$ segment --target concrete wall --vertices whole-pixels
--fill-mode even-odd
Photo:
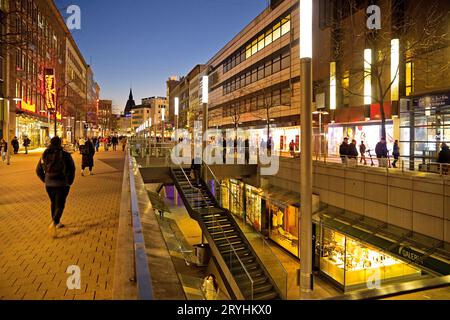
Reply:
[[[444,241],[450,242],[450,177],[443,178],[438,175],[392,171],[388,173],[385,169],[365,167],[345,168],[339,164],[333,164],[315,163],[313,179],[314,183],[314,193],[320,195],[321,202],[397,226]],[[269,184],[296,192],[300,190],[300,159],[294,159],[280,158],[280,172],[275,176],[267,177]]]

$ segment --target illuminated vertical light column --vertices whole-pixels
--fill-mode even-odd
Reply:
[[[372,103],[372,50],[370,49],[365,49],[364,52],[364,104],[367,105],[371,105]]]
[[[165,137],[165,108],[164,106],[161,110],[162,130],[162,143],[164,143]]]
[[[391,42],[391,84],[392,82],[391,89],[391,101],[399,101],[399,77],[400,55],[400,48],[399,39],[392,39]]]
[[[206,75],[202,77],[202,97],[203,115],[202,120],[203,118],[202,127],[202,155],[206,148],[207,147],[206,142],[205,136],[208,128],[209,123],[208,119],[209,115],[208,114],[209,92],[209,76]],[[207,171],[205,166],[203,166],[202,175],[203,178],[206,182],[207,175]]]
[[[312,0],[300,0],[300,49],[301,71],[301,172],[301,211],[299,224],[300,226],[299,233],[301,258],[300,273],[300,289],[301,293],[310,293],[313,289],[312,258],[312,139],[313,135],[312,108],[312,28],[313,6]]]
[[[178,141],[178,132],[177,132],[179,128],[179,98],[177,97],[175,97],[174,102],[175,106],[174,107],[174,114],[176,118],[176,138]]]
[[[336,110],[337,104],[337,91],[336,87],[337,83],[336,78],[336,62],[331,62],[330,65],[330,110]]]

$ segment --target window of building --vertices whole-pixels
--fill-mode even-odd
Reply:
[[[291,53],[287,52],[283,54],[281,58],[281,69],[283,70],[289,68],[290,66],[291,61],[290,60],[290,54]]]
[[[264,34],[262,35],[258,38],[258,51],[262,50],[265,46],[265,36]]]
[[[264,78],[264,69],[265,69],[264,65],[262,65],[258,67],[258,71],[257,75],[259,81],[260,80]]]
[[[406,96],[410,96],[412,94],[413,90],[414,73],[414,69],[413,62],[410,61],[406,63]]]
[[[277,23],[273,28],[273,41],[274,41],[278,40],[281,36],[281,23]]]
[[[268,76],[272,75],[272,61],[267,61],[265,65],[265,77],[270,77]]]
[[[281,91],[279,90],[274,90],[272,94],[272,104],[273,106],[277,106],[281,105]]]
[[[253,55],[257,53],[258,49],[257,45],[258,41],[257,39],[252,42],[252,46],[251,55]]]
[[[257,73],[257,69],[253,69],[252,71],[251,82],[252,83],[256,82],[258,79]]]
[[[350,104],[350,91],[349,93],[350,85],[350,75],[349,71],[345,71],[343,75],[342,84],[344,100],[343,103],[345,107],[348,107]]]
[[[0,57],[0,81],[4,81],[3,70],[3,65],[4,61],[3,57]]]
[[[265,42],[265,46],[266,46],[270,45],[273,41],[272,35],[272,31],[268,31],[267,33],[266,31]]]
[[[282,57],[278,56],[277,57],[273,59],[272,68],[273,73],[276,73],[280,71],[281,69],[281,58]]]
[[[291,105],[291,99],[290,88],[288,87],[284,88],[283,88],[281,92],[281,105],[287,106]]]
[[[290,31],[291,26],[290,15],[282,20],[281,32],[281,36],[285,35],[286,34]]]

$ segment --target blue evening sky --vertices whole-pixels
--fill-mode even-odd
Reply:
[[[92,62],[96,81],[101,85],[101,99],[112,99],[115,110],[123,111],[132,84],[135,101],[139,104],[141,98],[166,95],[166,80],[173,75],[185,75],[197,64],[206,62],[267,6],[267,0],[130,0],[123,1],[99,0],[55,0],[57,6],[66,18],[65,8],[72,4],[80,5],[82,18],[81,29],[72,32],[88,64]]]

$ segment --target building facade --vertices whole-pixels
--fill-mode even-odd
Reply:
[[[112,134],[112,123],[111,119],[113,114],[112,111],[112,101],[110,100],[99,100],[98,116],[99,134],[104,137],[109,135]]]
[[[3,57],[2,61],[4,78],[3,87],[4,106],[9,100],[10,137],[17,136],[21,141],[27,136],[31,141],[31,147],[43,146],[48,137],[55,135],[55,121],[57,134],[71,142],[76,133],[77,121],[87,122],[87,66],[64,20],[54,2],[50,0],[36,0],[24,1],[2,0],[2,34],[1,38]],[[2,131],[6,129],[5,121],[2,121]],[[85,134],[86,130],[80,129],[79,135]],[[3,115],[7,109],[2,105]]]

